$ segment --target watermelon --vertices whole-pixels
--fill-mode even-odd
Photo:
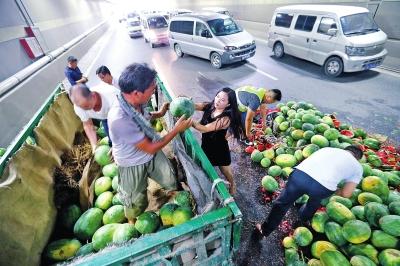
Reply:
[[[296,118],[291,121],[291,126],[295,128],[296,129],[300,129],[302,128],[302,124],[303,124],[301,120],[300,119],[296,119]]]
[[[296,264],[300,259],[300,258],[297,252],[297,249],[293,248],[288,248],[284,250],[285,261],[286,265],[296,265]]]
[[[60,214],[60,218],[61,224],[64,228],[72,232],[74,225],[81,215],[82,213],[80,207],[74,204],[62,209]]]
[[[290,108],[297,103],[294,101],[288,101],[286,104],[286,106]]]
[[[376,264],[371,260],[367,257],[359,255],[358,255],[351,257],[350,264],[353,266],[376,266]]]
[[[96,132],[99,137],[102,138],[106,137],[107,135],[104,128],[103,121],[102,122],[101,120],[100,125],[97,130]]]
[[[341,145],[339,141],[337,140],[331,140],[333,141],[329,141],[329,147],[336,148],[341,148]]]
[[[377,195],[383,200],[387,199],[389,193],[389,189],[386,183],[379,178],[380,177],[372,176],[368,176],[363,179],[361,183],[362,190],[366,192],[370,192]]]
[[[381,229],[387,233],[393,236],[398,237],[400,236],[400,216],[396,215],[387,215],[380,218],[379,223]]]
[[[389,210],[391,214],[396,215],[400,215],[400,201],[393,201],[395,202],[391,202],[388,207],[389,207]]]
[[[63,261],[73,257],[81,247],[81,243],[76,239],[61,239],[50,243],[45,249],[44,252],[45,257],[46,257],[54,261]]]
[[[360,138],[364,139],[368,136],[367,135],[366,131],[360,128],[355,129],[353,130],[354,134],[355,137],[357,138],[362,137]]]
[[[379,255],[379,261],[382,266],[396,266],[400,265],[400,250],[394,249],[384,249]]]
[[[102,193],[111,189],[112,187],[112,179],[109,177],[103,176],[105,177],[101,177],[97,179],[96,179],[94,187],[96,197],[97,196],[98,196]]]
[[[279,189],[279,185],[278,182],[271,176],[267,175],[262,178],[261,183],[262,187],[269,192],[274,192]]]
[[[319,151],[319,146],[315,144],[310,144],[306,146],[302,151],[303,156],[304,158],[308,158],[313,153],[317,151],[318,149]]]
[[[334,125],[333,121],[331,117],[327,115],[323,116],[322,119],[323,123],[327,124],[331,127],[335,126]]]
[[[351,265],[347,259],[340,251],[334,250],[327,250],[320,255],[320,259],[322,263],[322,265],[327,266],[339,266],[337,265],[344,266],[351,266]]]
[[[333,128],[330,128],[328,129],[324,132],[324,136],[327,140],[331,141],[339,139],[338,138],[340,133],[338,132],[339,131]]]
[[[375,263],[378,264],[378,252],[375,248],[375,247],[369,244],[368,244],[362,243],[364,244],[350,244],[344,248],[348,256],[362,255],[363,256],[367,257]]]
[[[265,168],[268,168],[271,164],[271,160],[267,158],[263,158],[260,162],[261,166]]]
[[[191,209],[187,207],[178,207],[173,213],[172,219],[173,221],[173,225],[176,226],[186,222],[190,220],[194,215]]]
[[[297,161],[299,162],[303,160],[304,158],[301,150],[296,150],[294,155]]]
[[[365,205],[364,212],[365,217],[370,225],[375,227],[379,227],[379,219],[385,215],[389,215],[389,211],[387,206],[380,203],[374,202],[370,202]]]
[[[309,260],[307,264],[307,266],[323,266],[320,260],[313,258]]]
[[[284,121],[280,123],[278,127],[280,131],[285,132],[287,129],[288,131],[289,126],[290,126],[289,122],[285,121]]]
[[[324,227],[325,233],[329,241],[338,246],[344,246],[346,243],[347,245],[347,241],[343,236],[342,229],[340,225],[335,222],[327,222]]]
[[[285,117],[282,115],[278,115],[274,120],[274,122],[278,124],[278,125],[283,122],[285,121]]]
[[[140,234],[139,233],[136,229],[134,225],[132,224],[124,223],[126,224],[120,224],[115,230],[113,234],[113,237],[112,242],[115,243],[122,243],[128,241],[133,238],[138,238]]]
[[[372,232],[371,243],[377,248],[381,249],[390,248],[400,248],[400,240],[395,237],[380,230],[376,230]]]
[[[360,193],[361,195],[362,191],[360,189],[356,188],[352,193],[351,197],[349,198],[352,204],[352,206],[357,205],[358,203],[358,197]]]
[[[302,128],[302,130],[306,132],[306,131],[310,131],[314,133],[315,127],[313,124],[309,123],[303,123]]]
[[[383,173],[387,180],[388,180],[388,184],[393,187],[396,187],[400,185],[400,176],[397,175],[391,172],[385,172]]]
[[[287,106],[282,106],[281,108],[280,106],[280,110],[284,115],[288,114],[286,113],[291,109]]]
[[[363,144],[369,148],[374,150],[378,150],[380,149],[380,145],[381,145],[379,141],[373,138],[367,138],[363,140]]]
[[[283,239],[282,244],[285,248],[293,248],[297,249],[298,246],[297,245],[293,237],[291,236],[287,236]]]
[[[116,192],[118,188],[118,184],[119,178],[118,176],[114,176],[112,179],[112,188],[114,192]]]
[[[330,128],[329,125],[328,125],[324,123],[320,123],[316,125],[315,128],[316,131],[321,134],[325,134],[323,133]]]
[[[313,239],[313,236],[311,232],[308,228],[304,227],[299,227],[294,230],[293,237],[294,238],[297,245],[302,246],[306,246],[310,245]]]
[[[354,215],[355,215],[356,219],[364,221],[366,220],[365,217],[365,207],[361,205],[356,205],[358,206],[354,206],[351,210]]]
[[[336,222],[343,224],[348,221],[350,220],[354,220],[355,218],[354,214],[345,206],[342,204],[338,202],[329,202],[326,207],[326,211],[329,217]]]
[[[314,135],[311,139],[311,143],[316,145],[320,147],[321,148],[327,147],[329,146],[329,142],[324,136],[320,135]]]
[[[370,238],[371,234],[371,229],[368,224],[362,221],[358,220],[351,220],[346,222],[343,226],[342,231],[344,238],[349,242],[354,244],[358,244],[362,243],[366,241]]]
[[[285,148],[283,147],[278,147],[280,148],[276,149],[275,154],[276,152],[276,155],[284,154],[285,152]]]
[[[308,141],[304,139],[299,139],[301,140],[298,140],[296,144],[296,148],[300,148],[305,147],[308,143]]]
[[[111,223],[113,224],[107,224],[99,228],[94,234],[92,238],[93,249],[97,251],[106,247],[107,245],[112,243],[115,230],[121,225],[119,224],[115,224]]]
[[[311,139],[315,134],[313,131],[309,130],[305,131],[304,130],[303,139],[307,140],[311,140]]]
[[[160,210],[159,213],[163,226],[172,226],[173,224],[173,213],[179,206],[179,205],[172,203],[167,203],[163,205]]]
[[[363,169],[363,177],[365,177],[373,175],[372,171],[372,167],[368,164],[366,163],[362,163],[361,165]]]
[[[358,202],[362,205],[364,205],[368,203],[369,202],[375,202],[382,203],[382,199],[378,196],[372,193],[368,192],[363,192],[358,195]]]
[[[5,154],[6,150],[5,148],[0,148],[0,157],[1,157]]]
[[[191,205],[191,197],[190,192],[186,191],[178,191],[176,195],[174,197],[174,203],[180,206],[185,207],[190,207]]]
[[[334,195],[330,197],[329,202],[338,202],[344,205],[348,208],[350,209],[352,207],[352,203],[350,199],[342,197],[337,195]]]
[[[264,157],[265,158],[269,158],[267,159],[271,160],[275,158],[275,152],[273,148],[269,149],[268,149],[262,152]]]
[[[291,167],[286,167],[282,169],[282,174],[285,178],[289,177],[289,175],[293,172],[293,168]]]
[[[311,252],[312,256],[318,259],[319,259],[322,253],[328,250],[337,250],[336,246],[333,244],[327,241],[317,241],[313,243],[311,247]]]
[[[271,166],[268,170],[268,175],[273,176],[271,177],[276,177],[281,175],[282,171],[281,167],[277,165],[273,165],[275,166]]]
[[[89,243],[88,243],[84,245],[76,252],[75,256],[84,256],[94,252],[96,251],[93,248],[93,246],[91,242]]]
[[[315,115],[309,114],[304,114],[302,117],[302,122],[305,123],[309,123],[315,125],[319,123],[319,117],[318,119]]]
[[[382,162],[380,158],[376,155],[369,155],[367,158],[368,163],[373,166],[376,167],[380,167],[382,166]]]
[[[102,224],[103,212],[101,209],[97,208],[90,208],[81,215],[77,221],[74,226],[74,230],[73,230],[76,237],[81,240],[90,240],[96,231]]]
[[[163,125],[161,121],[159,120],[157,120],[154,129],[155,127],[156,132],[162,132],[164,128],[163,129]]]
[[[263,152],[261,152],[258,150],[254,150],[251,154],[251,159],[254,163],[255,162],[259,163],[264,157],[262,153]]]
[[[118,175],[118,168],[116,164],[114,163],[113,163],[105,165],[102,169],[102,172],[104,176],[108,176],[108,177],[112,178]]]
[[[109,140],[108,136],[104,137],[98,142],[98,145],[109,145]]]
[[[314,230],[319,233],[324,233],[325,231],[324,227],[326,222],[330,219],[329,218],[326,212],[322,211],[317,211],[314,215],[311,222],[311,225]]]
[[[101,166],[103,166],[107,165],[111,163],[111,158],[109,154],[110,150],[110,147],[107,145],[103,145],[99,146],[95,149],[94,156],[95,161]]]
[[[120,205],[116,205],[112,206],[104,213],[103,218],[103,224],[120,223],[122,223],[127,220],[126,219],[124,211],[124,206]]]
[[[116,193],[113,197],[112,201],[112,205],[123,205],[123,204],[120,198],[119,193]]]
[[[283,168],[286,167],[292,167],[296,165],[297,161],[295,157],[295,156],[288,154],[281,154],[276,157],[275,162],[277,165]]]
[[[304,132],[304,131],[300,129],[295,129],[297,130],[293,130],[291,133],[291,137],[295,140],[299,140],[303,138]]]
[[[396,191],[391,190],[389,193],[387,201],[388,205],[389,204],[396,201],[400,201],[400,193]]]
[[[158,228],[160,223],[158,215],[154,212],[150,211],[146,211],[137,217],[137,219],[135,223],[135,228],[142,234],[147,234],[155,232]]]
[[[112,192],[108,191],[104,191],[106,192],[101,193],[97,198],[95,202],[95,207],[99,208],[103,210],[106,210],[111,207],[112,203],[113,196],[114,196]]]
[[[193,114],[195,110],[195,106],[193,100],[187,97],[181,96],[173,99],[169,106],[169,109],[171,113],[174,117],[180,117],[184,114],[186,118],[190,118]]]

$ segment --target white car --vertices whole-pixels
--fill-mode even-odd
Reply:
[[[140,22],[139,17],[135,17],[133,18],[129,18],[126,23],[127,30],[130,37],[139,37],[143,36],[143,35]]]

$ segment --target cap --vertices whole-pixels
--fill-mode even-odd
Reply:
[[[69,62],[78,61],[76,57],[72,56],[68,56],[67,61]]]

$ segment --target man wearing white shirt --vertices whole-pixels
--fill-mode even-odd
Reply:
[[[114,101],[117,99],[118,89],[108,84],[102,84],[90,89],[84,84],[77,84],[72,87],[70,91],[70,98],[74,105],[75,112],[83,123],[84,130],[90,142],[93,151],[96,149],[97,139],[96,131],[94,127],[92,119],[97,119],[102,120],[106,134],[109,136],[107,119],[108,113]]]
[[[106,66],[102,65],[96,70],[96,74],[102,81],[119,89],[118,80],[114,78],[111,74],[110,70]]]
[[[349,198],[358,184],[361,180],[363,172],[362,167],[358,160],[362,157],[363,153],[358,146],[352,145],[344,149],[332,148],[322,148],[300,163],[290,175],[285,188],[274,202],[268,217],[263,224],[257,224],[255,232],[261,236],[268,236],[280,223],[287,211],[299,197],[305,194],[309,196],[308,202],[301,207],[299,211],[299,217],[302,222],[309,220],[320,206],[321,200],[330,196],[335,193],[340,196]],[[344,181],[344,186],[338,190],[338,184]]]

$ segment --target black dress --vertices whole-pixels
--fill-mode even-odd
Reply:
[[[208,132],[206,133],[202,133],[202,144],[201,146],[210,161],[213,166],[227,166],[231,164],[231,159],[229,147],[228,143],[226,139],[226,134],[228,129],[220,129],[220,130]],[[209,105],[205,107],[203,116],[200,122],[201,125],[206,125],[228,115],[223,113],[216,117],[212,117],[212,113],[211,106]]]

